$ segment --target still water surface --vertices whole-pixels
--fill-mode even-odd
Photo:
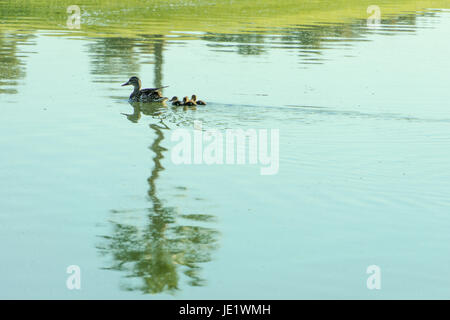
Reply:
[[[67,29],[66,4],[49,6],[47,15],[40,11],[38,0],[31,3],[1,1],[0,48],[0,195],[0,298],[173,298],[182,299],[251,298],[263,299],[336,298],[450,298],[450,165],[449,45],[450,15],[448,2],[423,1],[420,8],[405,1],[397,8],[380,2],[382,18],[378,26],[367,25],[366,5],[344,11],[323,0],[297,20],[288,8],[280,8],[280,19],[264,19],[266,12],[256,12],[251,20],[232,12],[214,15],[200,5],[194,21],[182,10],[164,15],[168,8],[156,8],[157,16],[143,13],[143,7],[111,8],[88,3],[81,5],[81,29]],[[171,160],[171,134],[175,128],[192,128],[194,120],[202,120],[204,128],[280,129],[279,174],[263,177],[257,165],[175,165]],[[198,94],[209,106],[186,111],[164,106],[128,104],[130,89],[119,85],[137,74],[145,87],[169,85],[164,91],[165,96]],[[382,289],[371,291],[366,288],[366,267],[375,264],[382,270]],[[82,270],[82,290],[66,289],[66,267],[77,264]]]

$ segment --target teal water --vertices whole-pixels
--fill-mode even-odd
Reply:
[[[98,37],[65,30],[18,30],[1,32],[0,119],[0,248],[2,255],[0,270],[0,298],[29,298],[260,299],[341,298],[373,299],[377,298],[450,298],[450,213],[449,209],[450,173],[449,43],[450,11],[437,9],[422,13],[406,13],[382,22],[377,29],[368,28],[364,19],[347,24],[269,28],[244,34],[187,33],[183,36],[156,36],[144,38]],[[202,120],[204,128],[280,129],[279,173],[268,176],[260,175],[259,165],[175,165],[171,160],[171,133],[178,128],[193,128],[193,120]],[[161,106],[133,106],[128,103],[129,88],[119,86],[132,75],[139,75],[145,86],[168,85],[163,94],[183,96],[194,93],[208,102],[208,106],[187,111]],[[75,264],[81,267],[81,290],[66,289],[66,267]],[[381,268],[382,290],[368,290],[366,268],[375,264]]]

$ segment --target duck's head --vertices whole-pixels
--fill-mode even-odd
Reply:
[[[122,84],[122,86],[133,85],[136,89],[136,87],[139,88],[141,87],[141,82],[139,78],[135,76],[131,77],[126,83]]]
[[[193,94],[191,98],[192,101],[196,102],[197,98],[195,94]]]
[[[170,102],[174,102],[178,101],[178,97],[176,96],[175,96],[171,98],[172,99],[168,101]]]
[[[183,102],[186,103],[187,103],[189,99],[186,95],[183,99]]]

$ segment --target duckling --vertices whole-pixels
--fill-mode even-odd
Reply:
[[[180,101],[179,101],[177,96],[173,96],[171,100],[168,101],[173,103],[171,104],[174,106],[181,106],[183,103]]]
[[[193,96],[192,94],[191,101],[192,101],[196,103],[198,105],[206,105],[206,103],[205,102],[201,100],[197,100],[197,98],[195,94]]]
[[[130,101],[135,102],[163,102],[169,99],[161,95],[160,89],[168,87],[166,86],[157,88],[153,88],[141,89],[141,81],[137,76],[133,76],[125,83],[121,86],[133,85],[134,89],[129,98]]]
[[[186,95],[183,99],[183,105],[186,106],[195,106],[197,105],[195,101],[189,100],[189,99]]]

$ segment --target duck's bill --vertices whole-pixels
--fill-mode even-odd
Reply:
[[[126,86],[130,84],[129,81],[125,83],[120,86]]]

